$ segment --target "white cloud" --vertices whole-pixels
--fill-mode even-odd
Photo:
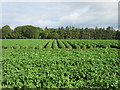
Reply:
[[[88,21],[92,20],[93,17],[91,16],[86,16],[82,14],[77,13],[73,13],[67,16],[63,16],[60,18],[60,22],[61,26],[63,24],[69,25],[67,26],[72,25],[72,26],[75,25],[79,25],[83,23],[87,23]]]
[[[118,2],[120,0],[1,0],[1,2]]]
[[[64,21],[62,22],[67,21],[71,21],[73,23],[77,20],[79,20],[77,19],[81,16],[77,13],[73,13],[67,16],[62,16],[60,19],[60,21]]]
[[[35,24],[42,27],[52,27],[57,26],[57,22],[48,20],[39,20],[34,23]]]
[[[105,27],[109,25],[114,25],[112,26],[117,27],[117,19],[118,12],[117,7],[117,3],[104,3],[82,2],[77,3],[75,2],[73,3],[69,2],[63,3],[65,2],[55,3],[46,3],[40,2],[38,3],[4,3],[3,6],[3,10],[4,10],[2,14],[3,16],[3,24],[8,24],[13,27],[20,25],[29,24],[38,26],[43,27],[50,27],[67,26],[85,27],[86,27],[104,26]]]
[[[2,23],[2,13],[1,15],[2,11],[2,6],[0,2],[0,29],[2,26],[1,27]]]

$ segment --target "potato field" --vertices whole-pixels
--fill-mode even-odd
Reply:
[[[91,40],[69,39],[3,39],[2,42],[2,87],[5,88],[15,88],[13,89],[21,88],[25,88],[23,89],[30,88],[80,88],[94,88],[94,89],[98,88],[103,89],[103,88],[118,89],[119,87],[119,83],[120,73],[118,69],[119,69],[120,61],[119,63],[120,57],[119,55],[120,51],[120,45],[119,41],[115,40]]]

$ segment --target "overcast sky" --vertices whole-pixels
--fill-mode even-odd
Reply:
[[[117,28],[118,26],[118,3],[116,2],[77,2],[61,2],[63,3],[57,2],[5,2],[3,3],[2,4],[2,26],[5,25],[9,25],[13,28],[17,26],[26,25],[31,25],[44,28],[45,27],[51,27],[55,28],[61,26],[67,26],[84,27],[96,27],[94,26],[102,27],[113,26],[111,27]]]

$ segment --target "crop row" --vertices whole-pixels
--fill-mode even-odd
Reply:
[[[57,49],[61,48],[65,49],[69,48],[67,49],[78,49],[93,48],[120,48],[119,42],[116,40],[71,40],[67,39],[65,40],[61,39],[55,40],[57,39],[32,39],[24,40],[20,39],[16,40],[12,39],[14,40],[9,40],[9,39],[7,40],[3,40],[3,43],[2,48],[5,49],[40,49],[44,48],[49,49]]]
[[[3,51],[3,58],[2,62],[3,64],[3,68],[2,72],[3,76],[2,84],[3,88],[13,88],[15,89],[20,88],[25,88],[23,89],[30,88],[103,88],[108,88],[115,89],[119,87],[119,83],[118,79],[120,74],[118,65],[120,64],[119,59],[118,50],[114,48],[104,48],[106,49],[100,48],[94,48],[90,49],[80,49],[82,50],[75,49],[71,49],[67,50],[63,49],[53,49],[55,50],[47,49],[43,49],[37,50],[39,49],[33,50],[29,49],[27,50],[23,50],[9,49],[11,50],[5,49]],[[56,41],[55,39],[54,43],[47,44],[53,46],[57,48],[56,45]],[[61,45],[59,46],[62,46],[62,42]]]

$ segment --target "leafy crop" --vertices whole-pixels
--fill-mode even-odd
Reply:
[[[57,49],[58,49],[58,45],[56,40],[54,40],[52,44],[52,47],[50,48]]]
[[[118,79],[120,75],[120,72],[118,71],[119,59],[118,50],[116,49],[107,48],[103,49],[98,48],[94,48],[92,49],[80,49],[82,50],[76,49],[67,49],[69,50],[61,49],[53,49],[55,50],[49,49],[39,49],[41,50],[35,49],[37,50],[29,49],[23,49],[18,50],[16,49],[12,49],[6,50],[8,49],[3,50],[3,62],[2,60],[3,66],[3,70],[2,75],[3,73],[3,79],[2,84],[3,88],[83,88],[111,88],[113,89],[118,88]]]
[[[4,45],[3,43],[2,48],[5,49],[40,49],[45,48],[50,49],[54,48],[53,49],[63,48],[62,49],[66,48],[71,49],[81,49],[85,48],[83,49],[88,48],[120,48],[120,46],[117,40],[80,40],[66,39],[62,40],[64,39],[57,39],[59,40],[53,39],[26,39],[24,40],[20,39],[16,40],[15,38],[15,40],[7,39],[8,40],[3,40]]]
[[[65,48],[65,45],[60,41],[62,40],[57,40],[58,46],[60,48]]]
[[[2,84],[3,88],[15,88],[13,89],[22,88],[74,88],[106,88],[115,89],[119,88],[119,82],[120,74],[118,65],[119,66],[120,65],[118,52],[120,52],[119,48],[120,48],[119,44],[117,40],[82,40],[64,39],[66,40],[60,39],[24,39],[26,40],[18,39],[19,40],[13,39],[14,40],[6,39],[8,40],[3,40],[2,49]]]

